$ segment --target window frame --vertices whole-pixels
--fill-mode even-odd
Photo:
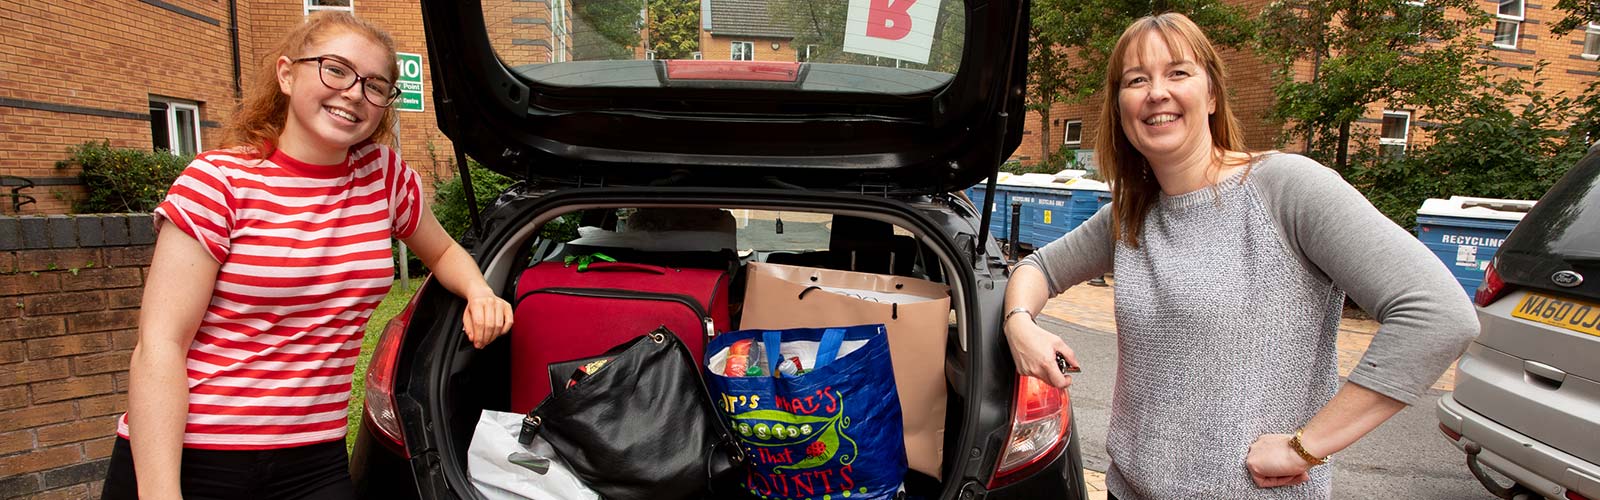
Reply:
[[[730,41],[730,60],[735,61],[754,61],[754,43],[750,41]],[[742,51],[736,51],[735,48],[740,46],[742,45],[746,48],[741,52],[747,57],[742,59],[734,57]]]
[[[202,151],[203,140],[201,125],[200,105],[196,103],[153,97],[149,99],[152,109],[157,102],[165,106],[166,128],[168,143],[167,150],[173,154],[183,156],[191,154],[197,154]],[[190,125],[194,132],[193,153],[189,153],[181,147],[182,135],[178,134],[179,114],[180,110],[188,111],[192,117]],[[152,139],[155,134],[152,129]]]
[[[1412,119],[1412,115],[1411,111],[1401,110],[1384,110],[1380,119],[1379,132],[1379,139],[1380,149],[1384,146],[1399,146],[1402,157],[1409,150],[1409,130]],[[1383,130],[1383,122],[1392,116],[1403,118],[1402,137],[1398,138],[1394,138],[1384,137]]]
[[[1525,20],[1526,12],[1526,0],[1501,0],[1497,3],[1495,33],[1490,41],[1493,47],[1501,48],[1516,49],[1519,45],[1521,30],[1521,26]],[[1510,44],[1504,44],[1500,42],[1499,27],[1501,23],[1510,23],[1513,27]],[[1515,2],[1518,7],[1519,14],[1515,15],[1502,14],[1500,6],[1510,2]]]
[[[1063,146],[1077,146],[1081,147],[1082,143],[1082,120],[1067,120],[1063,122]],[[1073,125],[1077,125],[1078,129],[1078,140],[1072,140],[1071,133]]]
[[[552,38],[555,42],[552,49],[551,62],[567,62],[570,56],[568,52],[569,43],[565,35],[566,31],[565,2],[561,0],[550,0],[549,5],[549,30]],[[354,1],[352,0],[352,9]]]
[[[801,62],[812,62],[814,49],[817,47],[817,44],[805,44],[797,51],[797,55],[802,56],[797,58]]]
[[[1589,37],[1600,37],[1600,23],[1590,23],[1586,25],[1584,32],[1585,37],[1584,42],[1580,51],[1580,57],[1590,60],[1595,60],[1600,59],[1600,43],[1597,43],[1596,52],[1592,53],[1586,52],[1589,48]]]
[[[318,0],[302,0],[303,10],[303,16],[309,16],[312,12],[323,11],[335,11],[354,12],[355,0],[350,0],[350,6],[335,6],[311,5]]]

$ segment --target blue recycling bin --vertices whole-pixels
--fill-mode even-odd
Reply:
[[[1427,199],[1417,213],[1416,235],[1449,269],[1465,291],[1468,297],[1472,297],[1483,280],[1486,268],[1505,239],[1535,202],[1531,200],[1505,200],[1454,196],[1449,199]]]
[[[1074,229],[1089,219],[1102,207],[1110,202],[1111,198],[1110,192],[1106,191],[1087,189],[1073,189],[1071,216],[1072,220],[1071,225]]]
[[[1003,240],[1009,237],[1009,225],[1010,211],[1008,191],[1004,185],[997,185],[994,200],[991,204],[990,235],[999,240]],[[972,200],[974,207],[981,211],[984,207],[985,199],[986,183],[980,183],[966,190],[968,197]]]
[[[1075,227],[1071,215],[1073,193],[1069,190],[1060,188],[1008,185],[1011,202],[1021,202],[1021,242],[1027,247],[1038,248],[1061,237]]]
[[[1058,187],[997,183],[990,230],[998,239],[1007,239],[1010,233],[1011,202],[1021,203],[1019,242],[1026,247],[1036,249],[1057,239],[1079,226],[1103,206],[1111,201],[1110,192],[1096,189],[1074,189],[1063,186]],[[965,190],[968,196],[981,211],[984,201],[984,185],[980,184]]]

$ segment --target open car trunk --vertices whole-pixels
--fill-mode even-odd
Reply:
[[[496,250],[479,256],[491,284],[513,303],[518,280],[531,265],[611,249],[621,258],[636,258],[646,248],[621,248],[619,244],[657,245],[672,238],[656,234],[649,240],[628,239],[628,216],[664,207],[712,209],[736,219],[736,265],[731,274],[731,330],[737,328],[748,263],[767,262],[889,274],[949,285],[950,307],[945,335],[944,384],[948,399],[943,416],[920,415],[944,420],[942,469],[937,476],[953,478],[952,467],[967,462],[955,451],[964,449],[963,437],[971,440],[968,396],[979,378],[969,373],[972,338],[979,330],[966,328],[977,297],[970,258],[973,224],[954,216],[943,197],[899,201],[825,195],[808,197],[791,192],[755,193],[737,197],[668,189],[639,194],[636,190],[602,190],[572,195],[571,190],[553,196],[516,198],[489,215],[488,234],[475,248]],[[425,440],[439,451],[436,470],[455,494],[465,497],[477,496],[466,471],[468,447],[482,410],[517,411],[512,399],[514,363],[511,333],[481,350],[474,349],[460,332],[459,308],[434,324],[455,326],[430,329],[409,369],[433,372],[400,377],[421,383],[405,389],[422,404]],[[961,485],[909,470],[904,487],[916,498],[957,498]],[[897,255],[885,259],[882,253],[851,245],[865,241],[893,246]],[[582,226],[582,239],[570,243],[574,226]],[[697,234],[676,243],[696,245]],[[951,226],[962,228],[957,239],[948,232]],[[516,322],[540,321],[519,315]],[[997,296],[1003,291],[991,288],[986,293]]]

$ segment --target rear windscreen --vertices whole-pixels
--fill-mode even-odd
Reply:
[[[724,82],[731,88],[752,81],[770,81],[786,67],[793,67],[790,81],[802,90],[902,94],[922,92],[947,84],[960,66],[966,33],[966,10],[962,0],[486,0],[481,3],[489,38],[499,58],[518,75],[533,82],[570,87],[665,87],[668,79],[689,78],[714,86]],[[726,63],[708,68],[702,63],[659,65],[648,61],[718,61]],[[775,63],[779,65],[748,72],[743,68]]]
[[[1518,227],[1517,235],[1507,241],[1501,252],[1513,251],[1523,255],[1548,256],[1556,259],[1593,262],[1600,257],[1600,153],[1590,155],[1576,165],[1542,197],[1536,206]]]

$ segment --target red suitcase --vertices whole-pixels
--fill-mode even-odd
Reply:
[[[729,302],[729,278],[726,270],[682,269],[640,264],[599,262],[588,265],[586,270],[556,262],[541,262],[523,272],[519,279],[511,341],[512,411],[520,414],[530,411],[552,391],[547,365],[599,355],[618,344],[664,326],[676,333],[697,360],[703,359],[704,346],[710,336],[728,329]]]

